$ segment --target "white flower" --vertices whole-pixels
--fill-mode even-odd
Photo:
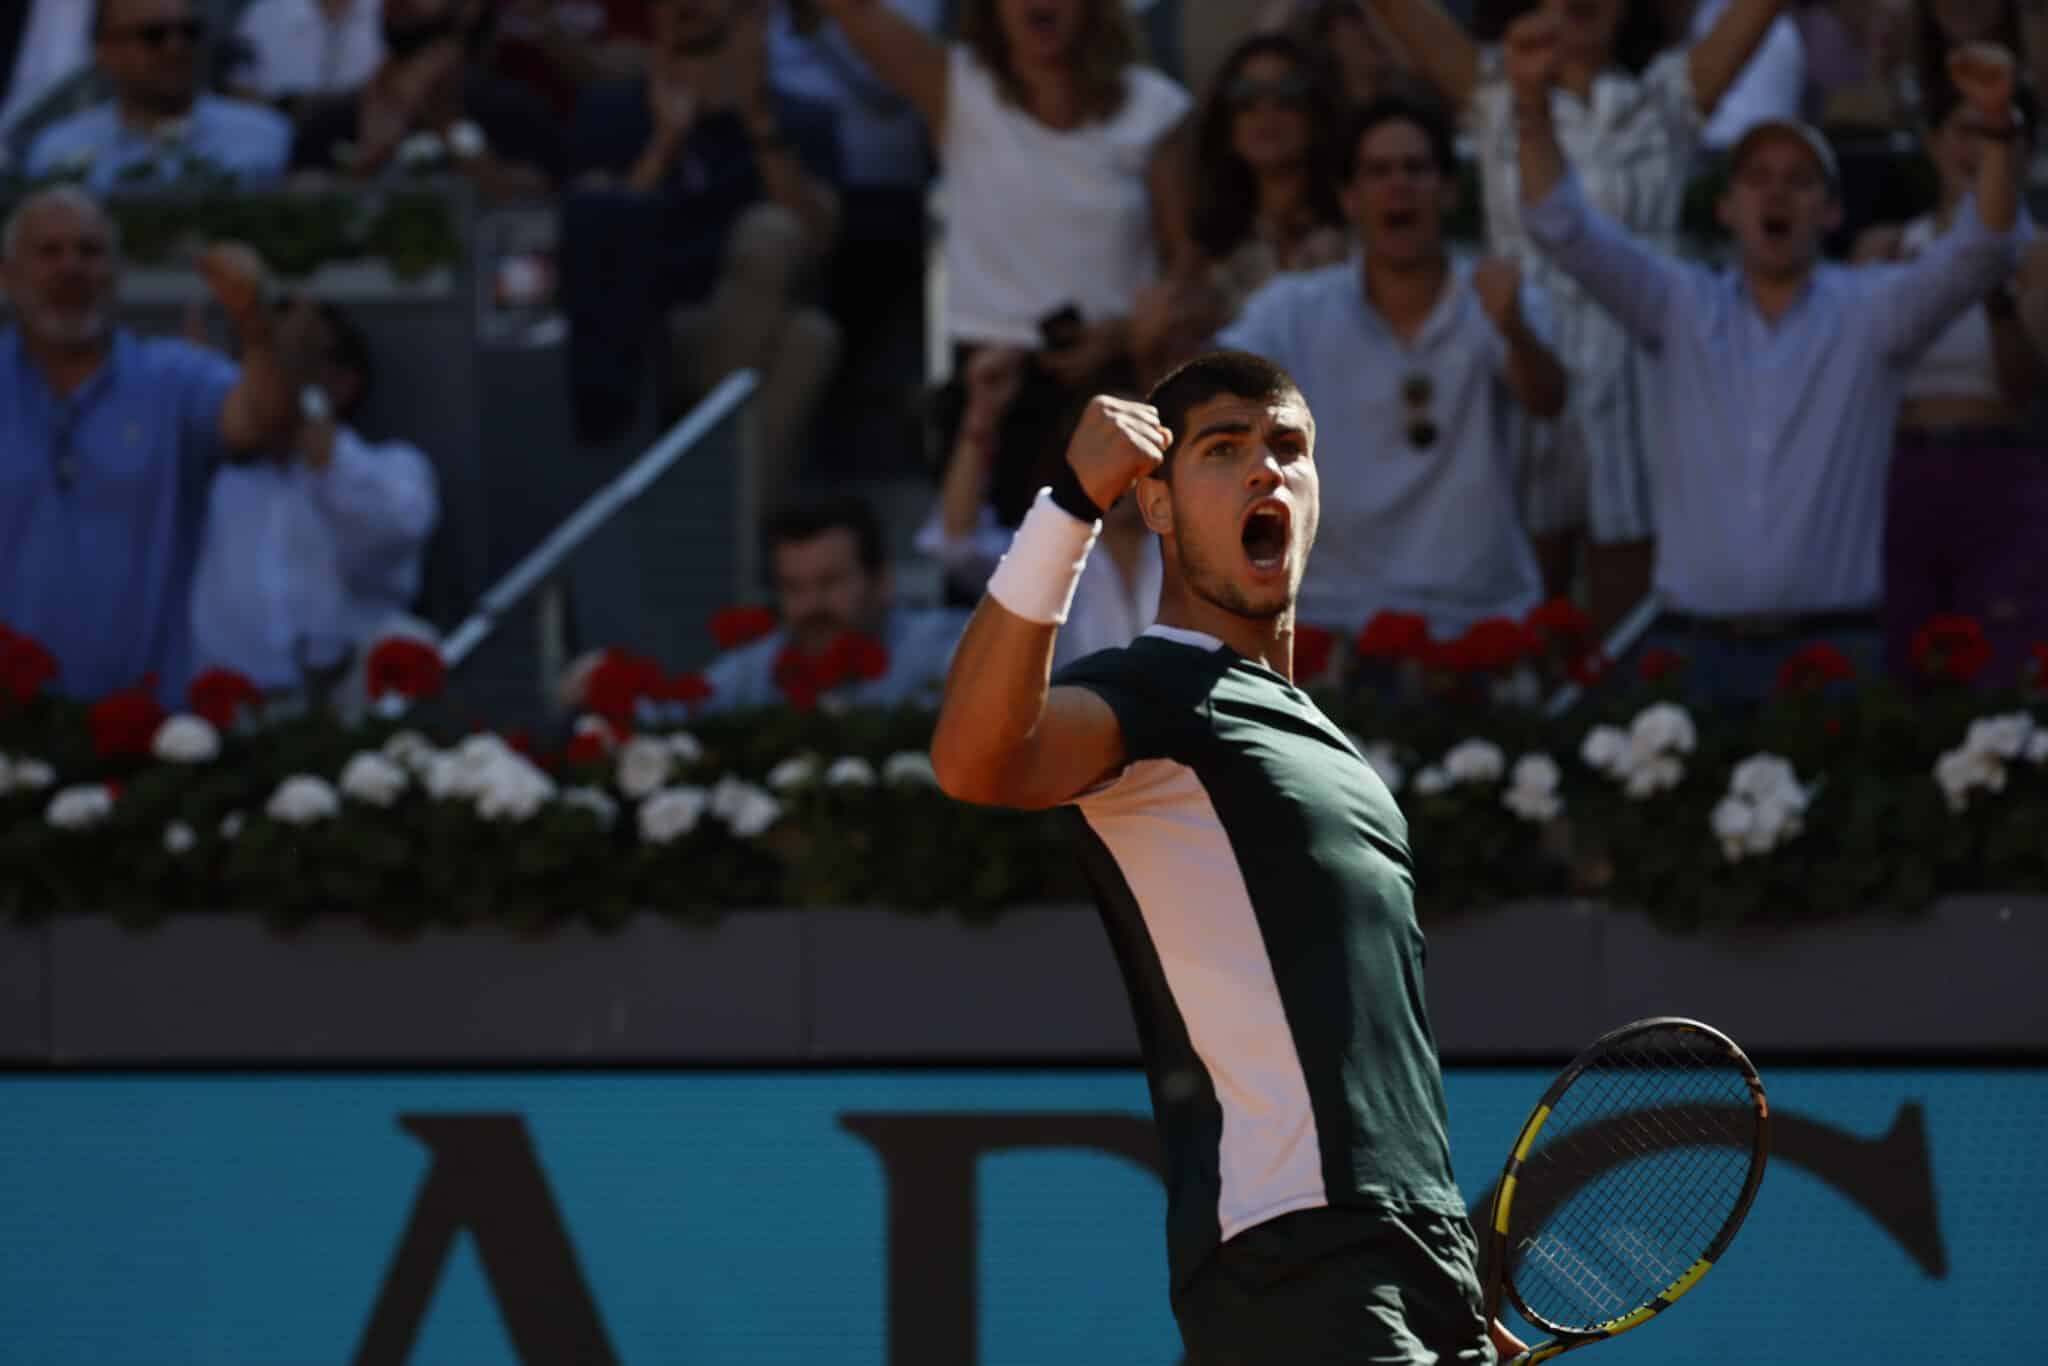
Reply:
[[[445,160],[446,146],[439,133],[429,130],[409,134],[397,148],[396,159],[401,166],[413,168],[430,166]]]
[[[1601,724],[1588,732],[1581,745],[1579,752],[1581,760],[1590,767],[1613,776],[1622,776],[1621,767],[1629,751],[1629,735],[1616,727]]]
[[[1964,747],[1946,751],[1937,759],[1933,777],[1942,790],[1952,812],[1961,812],[1967,809],[1970,792],[1980,788],[1990,791],[2002,791],[2007,778],[2004,766],[1991,751]]]
[[[697,826],[707,808],[708,794],[700,787],[678,787],[663,790],[650,797],[639,807],[637,819],[639,832],[643,840],[652,844],[665,845],[687,834]]]
[[[1747,843],[1756,827],[1756,811],[1750,802],[1730,795],[1717,804],[1711,816],[1711,823],[1714,834],[1721,841],[1725,857],[1731,862],[1740,861],[1747,851]]]
[[[1493,782],[1501,778],[1505,770],[1505,755],[1499,746],[1482,739],[1468,739],[1453,748],[1444,758],[1443,768],[1454,782],[1463,783]]]
[[[1419,771],[1413,779],[1412,790],[1419,796],[1428,797],[1440,794],[1449,789],[1453,781],[1449,773],[1442,767],[1435,765],[1430,765]]]
[[[334,817],[340,813],[340,799],[334,788],[322,778],[310,775],[295,775],[284,780],[266,804],[265,813],[271,820],[286,824],[306,826]]]
[[[535,816],[543,806],[554,798],[556,790],[553,780],[528,758],[509,749],[483,771],[476,797],[476,813],[482,820],[522,822]]]
[[[35,759],[16,759],[13,765],[13,787],[25,791],[37,791],[49,788],[55,781],[55,771],[48,763]]]
[[[617,734],[609,722],[603,718],[592,714],[579,716],[573,725],[572,733],[577,736],[592,734],[599,735],[604,748],[608,751],[616,748],[618,741]]]
[[[470,736],[453,750],[433,754],[425,759],[421,780],[429,795],[436,800],[468,800],[481,796],[490,784],[494,769],[508,761],[531,765],[496,733],[485,732]]]
[[[2037,765],[2048,764],[2048,729],[2038,730],[2029,738],[2025,752],[2025,758],[2030,762]]]
[[[615,782],[627,798],[637,801],[650,796],[666,784],[675,766],[675,756],[670,746],[658,737],[637,734],[619,749]]]
[[[1563,810],[1563,801],[1553,792],[1542,791],[1534,788],[1510,787],[1503,795],[1502,804],[1523,820],[1540,824],[1554,820]]]
[[[114,800],[112,791],[103,783],[68,787],[57,792],[48,805],[46,813],[49,823],[62,829],[81,830],[99,824],[113,812]]]
[[[345,765],[339,777],[339,789],[345,797],[377,807],[387,808],[393,805],[408,785],[409,779],[405,769],[397,762],[376,751],[364,751],[356,754]]]
[[[229,812],[222,820],[219,829],[220,836],[226,840],[236,840],[245,828],[246,818],[244,813],[238,810]]]
[[[469,160],[481,155],[486,148],[486,136],[480,125],[471,120],[463,120],[450,127],[447,139],[448,150],[457,160]]]
[[[166,827],[163,839],[165,850],[173,856],[180,856],[194,848],[197,842],[197,834],[190,825],[182,821],[172,821]]]
[[[1757,801],[1773,797],[1782,797],[1802,808],[1806,805],[1806,795],[1790,763],[1781,757],[1769,754],[1757,754],[1738,763],[1731,776],[1730,792]]]
[[[777,793],[810,785],[817,781],[820,771],[819,762],[815,755],[805,754],[787,759],[774,766],[765,777],[766,786]]]
[[[906,750],[888,756],[882,767],[883,780],[892,785],[937,786],[936,772],[927,752]]]
[[[1510,780],[1512,788],[1544,794],[1554,793],[1561,783],[1562,775],[1559,765],[1547,754],[1538,752],[1525,755],[1518,759],[1511,773]]]
[[[1682,761],[1670,755],[1655,755],[1637,760],[1625,775],[1625,795],[1634,800],[1643,800],[1676,786],[1682,781],[1685,771]]]
[[[180,714],[169,717],[159,725],[152,740],[152,754],[164,762],[193,764],[208,762],[218,757],[222,740],[215,727],[203,718],[194,715]]]
[[[1354,743],[1360,750],[1367,763],[1376,773],[1391,792],[1398,793],[1406,779],[1406,773],[1399,759],[1396,747],[1390,742],[1383,740],[1367,745],[1358,743],[1354,737]]]
[[[2035,728],[2032,718],[2024,712],[1974,720],[1969,729],[1963,747],[1968,750],[1989,752],[2002,760],[2014,760],[2026,753]]]
[[[595,817],[601,830],[610,831],[615,824],[619,809],[617,802],[603,790],[590,786],[580,786],[565,790],[560,796],[561,805],[589,812]]]
[[[837,760],[826,770],[825,781],[828,786],[839,787],[871,787],[877,782],[874,767],[866,759],[855,756],[846,756]]]
[[[1630,749],[1641,755],[1659,755],[1671,752],[1689,754],[1695,749],[1697,741],[1696,729],[1690,714],[1676,703],[1660,702],[1648,707],[1635,718],[1629,730]]]
[[[765,788],[729,776],[720,782],[710,793],[709,809],[727,824],[734,834],[743,838],[753,838],[763,833],[781,818],[783,807]]]
[[[1787,798],[1786,794],[1774,794],[1754,802],[1756,831],[1766,842],[1755,852],[1766,852],[1772,847],[1799,834],[1803,829],[1803,805]]]
[[[704,747],[694,735],[685,731],[678,731],[668,736],[668,744],[677,761],[684,765],[697,764],[704,756]]]
[[[419,732],[407,729],[394,732],[381,747],[381,754],[418,775],[423,773],[428,763],[437,752],[432,744]]]

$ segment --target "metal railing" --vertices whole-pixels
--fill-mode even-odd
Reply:
[[[680,461],[729,419],[740,414],[759,386],[758,372],[742,369],[725,378],[704,399],[621,473],[595,492],[481,597],[468,617],[449,634],[441,650],[449,671],[459,670],[514,611],[557,580],[566,561],[678,465]],[[559,620],[565,609],[557,594],[542,600],[543,654],[549,653],[549,640],[560,635]],[[754,492],[751,474],[752,460],[741,459],[740,525],[750,525]],[[742,557],[746,560],[751,538],[739,539]],[[750,565],[738,565],[738,577],[747,577]]]

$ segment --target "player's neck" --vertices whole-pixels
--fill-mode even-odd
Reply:
[[[1158,625],[1210,635],[1249,660],[1291,679],[1295,612],[1292,607],[1272,618],[1253,618],[1234,613],[1170,583],[1163,587],[1157,621]]]

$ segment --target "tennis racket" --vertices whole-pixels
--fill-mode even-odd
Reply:
[[[1554,1081],[1523,1127],[1494,1194],[1488,1238],[1489,1319],[1497,1317],[1504,1294],[1531,1325],[1551,1337],[1515,1357],[1512,1366],[1529,1366],[1639,1327],[1691,1291],[1729,1245],[1755,1198],[1767,1160],[1769,1115],[1765,1091],[1756,1070],[1734,1041],[1704,1024],[1679,1018],[1656,1018],[1625,1025],[1590,1044]]]

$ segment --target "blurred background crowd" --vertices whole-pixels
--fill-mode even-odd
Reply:
[[[201,669],[232,667],[272,693],[351,673],[376,637],[445,634],[465,604],[423,600],[431,553],[518,463],[434,443],[432,358],[381,349],[347,298],[303,287],[243,246],[213,243],[178,260],[198,281],[174,326],[134,320],[115,204],[151,198],[378,195],[416,179],[542,215],[546,248],[499,264],[486,289],[547,299],[537,376],[569,416],[557,461],[659,429],[742,368],[758,375],[745,454],[765,616],[704,670],[714,707],[802,702],[830,683],[858,704],[928,700],[970,607],[1089,395],[1139,392],[1178,361],[1218,343],[1263,352],[1297,375],[1318,418],[1325,517],[1301,621],[1345,643],[1392,614],[1443,642],[1565,597],[1602,633],[1656,595],[1655,647],[1694,658],[1709,692],[1753,698],[1792,648],[1826,638],[1871,673],[1916,674],[1932,620],[1973,618],[1991,652],[1984,684],[2017,682],[2048,629],[2048,435],[2041,409],[2048,273],[2027,213],[1998,222],[1996,177],[2034,186],[2033,93],[2048,76],[2048,2],[1993,0],[21,0],[0,14],[7,328],[0,336],[0,623],[54,653],[60,691],[85,699],[145,683],[174,698]],[[1148,624],[1160,576],[1157,547],[1124,505],[1110,511],[1061,653],[1120,643]],[[1562,184],[1530,184],[1533,149],[1553,138],[1570,172]],[[631,620],[572,625],[581,646],[633,645]],[[408,403],[365,406],[397,374]]]

